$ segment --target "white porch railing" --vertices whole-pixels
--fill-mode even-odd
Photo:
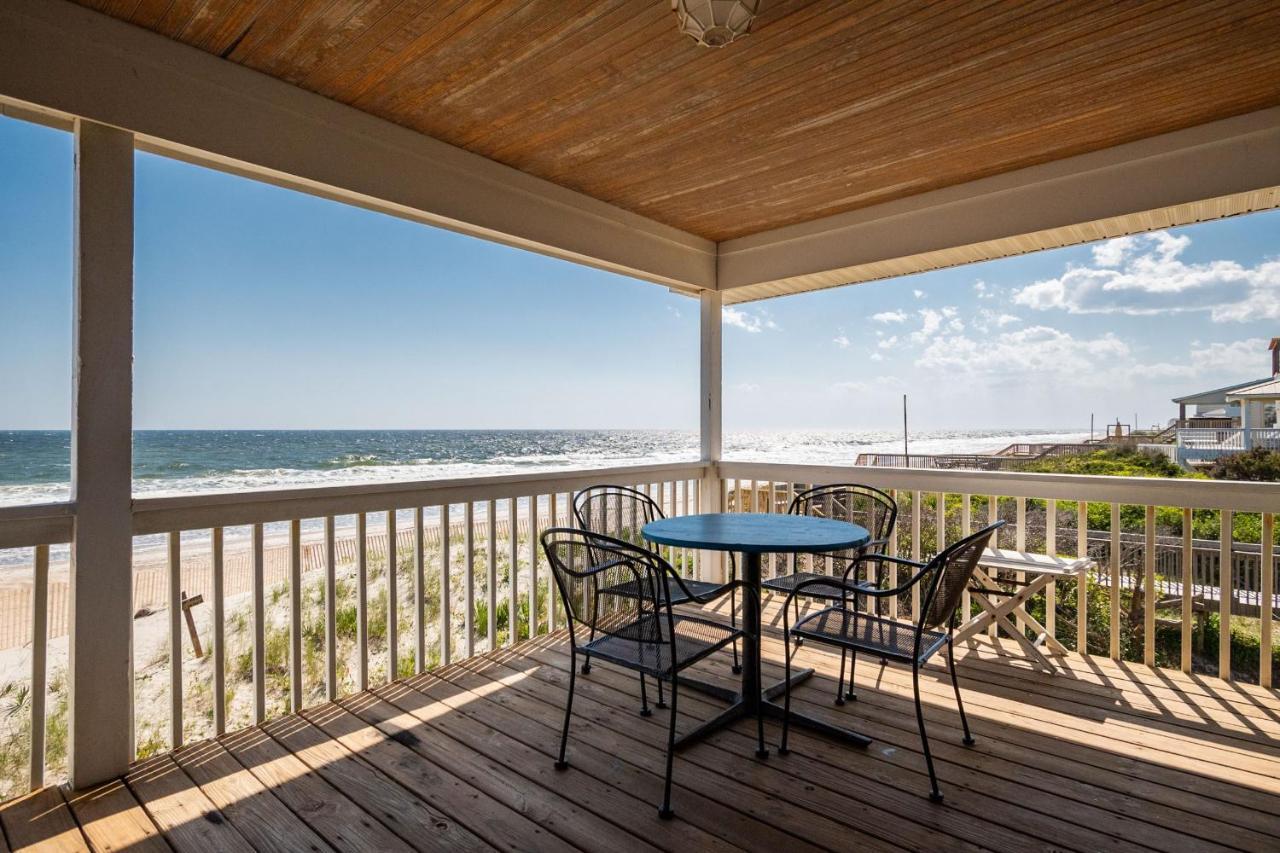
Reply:
[[[599,482],[630,484],[649,493],[671,515],[699,511],[705,465],[692,463],[419,482],[138,499],[134,501],[135,665],[146,620],[164,617],[162,648],[168,684],[168,731],[162,747],[179,747],[192,729],[202,737],[261,722],[270,715],[327,700],[560,627],[564,619],[536,536],[542,529],[571,524],[571,498],[578,489]],[[73,503],[0,509],[0,549],[21,549],[33,573],[28,612],[9,614],[23,621],[22,643],[31,643],[29,702],[30,757],[29,783],[32,788],[45,784],[49,640],[66,631],[66,604],[49,609],[50,550],[72,540]],[[698,555],[675,548],[667,556],[687,574],[697,571]],[[319,672],[307,672],[304,640],[322,639]],[[203,630],[189,628],[184,604],[199,595]],[[184,670],[207,666],[209,685],[184,684]],[[347,616],[354,616],[353,649],[342,648]],[[152,578],[157,564],[165,582],[158,602]],[[248,702],[233,703],[237,686],[249,689]],[[232,642],[240,624],[246,636],[243,649]],[[193,653],[191,633],[201,640],[201,656]]]
[[[903,508],[893,548],[904,556],[923,557],[996,516],[1011,522],[1000,545],[1028,551],[1093,556],[1101,562],[1095,580],[1105,612],[1065,608],[1052,585],[1046,594],[1046,627],[1069,645],[1118,658],[1122,655],[1122,597],[1109,591],[1141,589],[1143,627],[1138,632],[1142,661],[1156,665],[1156,597],[1187,589],[1177,602],[1180,669],[1191,671],[1194,607],[1211,608],[1219,617],[1219,667],[1222,678],[1231,677],[1231,624],[1245,587],[1258,614],[1261,661],[1270,661],[1275,594],[1274,515],[1280,507],[1280,486],[1273,484],[725,462],[716,466],[694,463],[451,480],[140,499],[133,502],[135,599],[156,598],[135,622],[135,646],[142,632],[158,627],[162,689],[167,696],[168,726],[159,748],[244,725],[560,627],[562,620],[536,533],[554,524],[569,524],[572,493],[597,481],[637,485],[652,494],[670,515],[714,508],[782,512],[800,487],[831,482],[865,482],[893,491]],[[0,549],[22,548],[32,572],[30,616],[30,785],[44,784],[49,641],[62,617],[49,609],[51,555],[72,539],[73,504],[0,509]],[[1193,511],[1217,511],[1219,566],[1233,566],[1232,572],[1216,572],[1206,552],[1216,544],[1192,538]],[[1233,518],[1256,513],[1262,541],[1242,549],[1233,542]],[[1181,541],[1157,536],[1157,508],[1175,507],[1183,525]],[[204,598],[194,609],[202,655],[193,654],[182,595]],[[675,552],[672,561],[689,575],[711,572],[695,553]],[[1089,530],[1088,505],[1105,504],[1109,530]],[[1122,507],[1141,507],[1139,528],[1122,530]],[[1262,664],[1257,680],[1270,687],[1271,668]],[[777,559],[773,571],[788,571],[794,558]],[[904,614],[920,604],[903,601]]]
[[[1178,459],[1183,462],[1212,461],[1223,455],[1242,452],[1258,448],[1280,450],[1280,429],[1272,428],[1191,428],[1177,430]]]

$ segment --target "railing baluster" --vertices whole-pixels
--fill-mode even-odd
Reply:
[[[440,600],[439,610],[440,656],[440,665],[449,665],[452,655],[451,618],[451,564],[450,541],[451,537],[450,504],[444,504],[439,507],[441,554]]]
[[[367,560],[367,515],[362,512],[356,515],[357,527],[357,601],[358,689],[363,692],[368,689],[369,652],[368,647],[368,583]]]
[[[922,502],[922,493],[918,490],[912,492],[912,533],[911,537],[912,553],[912,559],[918,562],[921,558],[921,523],[923,511]],[[915,583],[912,587],[911,602],[911,616],[913,622],[918,621],[920,608],[920,598],[919,585]]]
[[[496,500],[490,499],[486,505],[488,531],[487,544],[487,610],[488,614],[487,625],[487,635],[488,651],[497,649],[497,545]]]
[[[426,645],[425,616],[425,557],[424,512],[423,507],[417,506],[414,510],[415,535],[414,540],[414,575],[413,598],[415,637],[415,672],[419,674],[425,671]]]
[[[259,523],[252,526],[253,604],[253,681],[254,695],[253,718],[255,724],[261,724],[265,719],[266,713],[265,690],[265,572],[263,546],[263,525]]]
[[[988,520],[988,525],[994,524],[998,519],[999,514],[998,509],[998,501],[997,497],[993,495],[987,496]],[[988,628],[988,636],[994,639],[998,637],[999,629],[998,625],[993,622]],[[996,531],[994,538],[994,547],[1000,548],[999,537],[999,531]]]
[[[1080,568],[1077,580],[1077,652],[1083,655],[1088,654],[1087,639],[1088,617],[1088,566]],[[1087,537],[1088,531],[1087,502],[1077,501],[1077,558],[1087,558]]]
[[[225,653],[224,538],[223,527],[212,528],[211,537],[211,581],[213,600],[213,639],[212,646],[213,668],[213,714],[215,735],[220,736],[226,732]]]
[[[1027,552],[1027,502],[1025,497],[1015,497],[1016,527],[1015,549],[1020,553]],[[1027,628],[1026,621],[1020,616],[1015,616],[1016,627],[1025,634]],[[1014,579],[1020,585],[1025,583],[1025,572],[1018,571],[1014,573]]]
[[[1057,501],[1049,498],[1046,502],[1046,531],[1045,552],[1050,556],[1057,557]],[[1056,639],[1056,579],[1052,579],[1047,585],[1045,590],[1046,600],[1045,614],[1046,618],[1045,624],[1047,635],[1052,638]]]
[[[553,633],[557,628],[557,615],[556,608],[558,597],[553,589],[549,589],[547,598],[548,620],[548,629]],[[548,499],[548,527],[555,527],[558,522],[558,504],[556,492],[550,492]]]
[[[1114,660],[1120,660],[1120,596],[1122,587],[1121,540],[1121,527],[1120,504],[1112,502],[1110,525],[1110,620],[1109,655]]]
[[[474,655],[475,627],[474,623],[475,601],[475,540],[474,530],[475,522],[473,501],[467,501],[464,507],[465,559],[464,590],[465,603],[464,620],[464,655],[468,658]]]
[[[290,528],[290,711],[295,713],[302,709],[303,698],[302,669],[302,579],[301,556],[301,520],[293,519]]]
[[[1192,638],[1194,590],[1193,510],[1185,507],[1182,512],[1182,577],[1180,659],[1181,671],[1188,673],[1192,672]]]
[[[1231,606],[1234,596],[1234,584],[1232,560],[1233,530],[1233,511],[1221,509],[1220,518],[1219,604],[1219,677],[1225,680],[1231,680]]]
[[[1275,565],[1274,554],[1274,513],[1265,513],[1262,517],[1262,528],[1260,562],[1260,661],[1259,682],[1261,687],[1268,688],[1272,687],[1272,639]]]
[[[168,535],[168,583],[170,671],[170,742],[173,749],[181,748],[183,741],[183,691],[182,644],[181,531],[171,531]]]
[[[972,519],[971,494],[961,494],[962,501],[960,517],[960,534],[961,538],[967,537],[972,531]],[[972,616],[972,601],[968,583],[962,593],[961,609],[962,613],[962,622],[967,622]]]
[[[538,561],[537,511],[538,495],[535,493],[528,498],[529,506],[529,532],[528,557],[530,578],[529,601],[529,609],[530,637],[536,637],[539,632]]]
[[[387,546],[386,551],[386,592],[387,596],[386,629],[388,674],[387,681],[394,681],[398,676],[399,669],[398,662],[398,576],[398,538],[396,510],[392,509],[387,512],[386,525]]]
[[[1155,507],[1148,504],[1145,509],[1144,576],[1144,664],[1151,667],[1155,667],[1155,548],[1155,536],[1156,532]]]
[[[517,519],[518,503],[516,497],[508,498],[509,541],[508,606],[509,613],[507,646],[511,646],[519,640],[519,599],[518,576],[518,552]]]
[[[32,628],[31,691],[30,775],[29,780],[32,791],[43,787],[46,755],[46,690],[47,678],[49,545],[39,545],[35,547],[34,562],[31,624]]]
[[[328,701],[334,701],[338,695],[337,675],[336,624],[337,601],[336,570],[337,561],[335,531],[335,520],[333,516],[325,516],[325,523],[325,638],[325,664],[326,694]]]

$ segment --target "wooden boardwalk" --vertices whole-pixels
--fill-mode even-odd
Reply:
[[[799,708],[856,726],[876,740],[866,752],[847,749],[797,730],[791,755],[756,759],[749,724],[721,733],[677,756],[674,821],[657,819],[667,712],[639,717],[635,676],[600,663],[578,684],[568,772],[552,769],[569,667],[563,635],[546,637],[141,763],[122,780],[77,794],[50,787],[2,807],[0,849],[233,851],[238,850],[774,850],[1280,850],[1280,698],[1268,690],[1093,658],[1069,657],[1060,676],[1040,675],[986,639],[963,655],[960,670],[977,746],[964,748],[945,670],[932,664],[921,677],[945,804],[931,804],[912,711],[909,671],[863,662],[857,673],[859,700],[837,709],[830,701],[839,658],[819,650],[800,653],[820,674],[796,693]],[[714,714],[717,704],[687,690],[679,698],[682,729]],[[778,675],[781,646],[776,630],[766,643],[766,675]],[[730,682],[729,665],[719,658],[702,664],[703,675]],[[766,735],[775,744],[779,730],[770,722]]]

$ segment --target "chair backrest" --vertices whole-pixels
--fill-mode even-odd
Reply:
[[[665,517],[657,503],[649,496],[635,488],[610,484],[600,484],[580,490],[574,498],[574,512],[579,528],[651,550],[656,550],[642,539],[640,532],[645,524]]]
[[[961,604],[964,590],[968,586],[984,550],[998,529],[1004,525],[1005,521],[998,521],[949,546],[933,558],[922,573],[920,580],[924,594],[920,614],[919,628],[934,629],[950,625]]]
[[[856,484],[829,484],[808,489],[797,494],[792,500],[788,512],[794,515],[806,515],[848,522],[862,526],[870,532],[873,539],[882,539],[888,536],[893,529],[898,511],[896,503],[888,494],[871,486]]]
[[[660,590],[665,589],[665,573],[672,570],[658,554],[621,540],[574,528],[549,528],[541,534],[540,541],[554,577],[576,643],[578,625],[593,631],[593,635],[612,634],[639,642],[662,642],[661,620],[671,621],[671,610]],[[611,594],[606,590],[630,586],[629,594]]]

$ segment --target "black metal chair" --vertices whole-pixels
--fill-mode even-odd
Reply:
[[[962,724],[965,745],[973,745],[962,702],[954,660],[952,637],[962,596],[990,539],[1005,522],[999,521],[951,545],[927,563],[869,553],[851,561],[840,581],[842,596],[840,603],[807,616],[791,627],[788,611],[784,608],[785,667],[789,684],[792,654],[792,637],[835,646],[852,653],[851,684],[858,651],[868,652],[892,660],[911,664],[916,715],[931,785],[930,799],[942,802],[933,765],[920,698],[919,669],[935,653],[945,646],[950,674]],[[913,623],[862,611],[858,606],[865,595],[879,599],[910,593],[918,584],[923,592],[918,621]],[[872,561],[889,562],[914,569],[911,579],[891,590],[849,580],[860,564]],[[785,711],[779,754],[786,754],[791,700],[789,688],[784,699]],[[807,584],[832,583],[832,578],[825,577],[797,584],[790,596],[803,594]]]
[[[811,555],[811,559],[831,558],[833,575],[810,571],[798,571],[763,581],[762,587],[769,591],[788,595],[788,602],[794,606],[796,621],[800,619],[800,597],[825,601],[841,601],[844,587],[839,583],[821,583],[843,574],[846,567],[857,557],[870,553],[882,553],[893,532],[898,510],[896,502],[888,493],[867,485],[846,483],[817,486],[800,492],[793,497],[788,509],[789,514],[827,518],[858,524],[870,532],[872,541],[857,549],[826,554]],[[845,684],[846,651],[842,651],[840,675],[837,685],[835,703],[842,706],[847,699],[856,698],[852,689],[852,678],[846,691]],[[806,584],[802,596],[789,596],[800,584]]]
[[[664,589],[679,590],[686,601],[704,603],[659,554],[618,539],[569,528],[551,528],[542,534],[541,543],[553,573],[569,622],[571,645],[570,679],[557,770],[567,768],[566,752],[579,654],[588,655],[672,683],[664,792],[658,815],[667,819],[673,815],[670,802],[679,688],[678,673],[743,636],[743,632],[717,621],[674,612],[672,598]],[[762,718],[757,720],[759,751],[764,749]],[[639,592],[618,593],[625,587]]]
[[[574,499],[574,513],[580,528],[617,539],[657,553],[657,547],[641,538],[641,530],[646,523],[666,517],[659,505],[649,495],[632,487],[610,484],[599,484],[579,490]],[[727,591],[731,598],[731,625],[736,628],[736,603],[735,565],[730,554],[730,572],[727,584],[683,579],[683,586],[695,596],[705,599],[715,598]],[[681,589],[668,581],[664,591],[674,605],[686,603],[690,600]],[[609,592],[616,595],[637,594],[627,583]],[[733,646],[733,673],[741,673],[737,642]],[[661,682],[658,683],[658,708],[665,707]],[[582,664],[583,675],[590,673],[590,656]],[[648,712],[646,704],[641,713],[646,716]],[[642,705],[644,693],[642,676]]]

